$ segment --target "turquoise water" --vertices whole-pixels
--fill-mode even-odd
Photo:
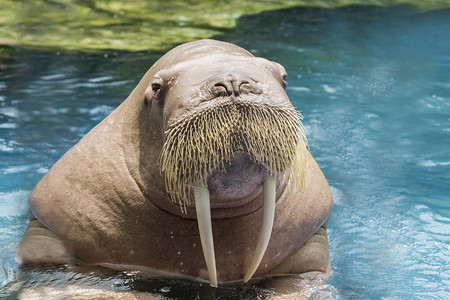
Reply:
[[[312,153],[327,177],[335,198],[335,206],[329,226],[329,236],[333,277],[317,296],[352,299],[450,299],[450,38],[450,11],[416,13],[404,7],[385,9],[359,7],[334,10],[299,9],[273,12],[241,18],[237,29],[219,38],[241,45],[256,54],[282,63],[288,71],[288,93],[295,106],[302,111]],[[91,273],[86,278],[73,271],[62,270],[22,275],[15,264],[15,250],[27,223],[28,198],[32,188],[56,160],[119,104],[123,101],[150,65],[159,57],[160,53],[131,53],[111,52],[93,55],[20,50],[13,58],[0,58],[0,287],[0,296],[13,294],[22,287],[69,282],[93,282],[98,286],[121,290],[157,291],[163,295],[174,297],[188,292],[199,297],[210,290],[194,284],[166,282],[145,283],[125,274],[118,275]],[[216,296],[232,298],[252,297],[256,291],[236,291],[224,288]]]

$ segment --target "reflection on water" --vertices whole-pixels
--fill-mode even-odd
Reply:
[[[288,71],[288,93],[297,108],[302,111],[312,152],[325,174],[332,188],[335,199],[335,207],[329,226],[329,232],[333,277],[323,295],[337,297],[334,287],[343,298],[377,299],[382,298],[450,298],[450,189],[448,183],[450,179],[450,41],[447,36],[450,31],[450,12],[444,11],[417,14],[405,8],[379,9],[361,7],[332,10],[286,10],[242,18],[237,29],[230,35],[222,38],[239,44],[259,55],[282,63]],[[0,293],[10,293],[20,288],[20,282],[41,284],[55,280],[70,282],[81,275],[64,270],[39,274],[32,272],[20,279],[14,260],[16,246],[26,225],[27,201],[32,188],[54,162],[91,128],[116,107],[129,93],[159,54],[151,53],[112,53],[94,56],[19,51],[15,57],[1,61],[0,84],[0,251],[1,258],[0,282],[4,287]],[[140,280],[139,291],[155,292],[164,296],[168,291],[191,290],[195,296],[204,292],[198,284],[157,282],[151,288]],[[96,285],[121,290],[139,282],[132,276],[115,274],[106,279],[95,273],[87,276],[94,276]],[[241,297],[225,288],[218,292],[233,297]],[[245,295],[251,298],[259,291],[251,291]]]
[[[37,271],[32,269],[28,270],[22,278],[20,284],[10,286],[10,290],[14,289],[22,297],[39,298],[58,297],[82,298],[82,299],[95,297],[138,299],[153,297],[157,299],[170,299],[174,298],[193,299],[214,299],[218,298],[235,299],[254,299],[259,296],[270,295],[271,292],[249,286],[243,287],[230,284],[217,289],[211,287],[206,283],[198,283],[187,281],[168,279],[143,279],[139,272],[115,272],[110,270],[98,268],[68,268],[63,266],[58,268],[50,268]]]

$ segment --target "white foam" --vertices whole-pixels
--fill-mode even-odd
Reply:
[[[2,114],[9,117],[18,118],[20,113],[21,112],[17,109],[13,107],[2,107],[4,108],[0,108],[0,114]]]
[[[107,115],[113,111],[114,109],[113,107],[105,105],[101,105],[90,109],[82,108],[81,108],[78,110],[82,113],[86,113],[92,115],[99,115],[97,114]]]
[[[312,91],[309,88],[305,87],[288,87],[288,90],[296,91],[307,92]]]
[[[63,74],[52,74],[54,75],[50,75],[42,76],[41,79],[44,80],[51,80],[63,78],[67,75]]]
[[[92,82],[93,82],[93,83],[105,81],[110,80],[114,79],[113,78],[112,76],[101,76],[103,77],[92,78],[87,81]]]
[[[29,200],[31,192],[30,190],[15,190],[17,191],[8,192],[4,193],[0,192],[0,206],[1,208],[0,213],[0,217],[16,216],[20,216],[27,215],[29,208]]]
[[[48,172],[49,168],[43,167],[41,167],[37,169],[36,172],[39,173],[44,174]]]
[[[7,168],[3,169],[3,172],[1,173],[8,174],[12,174],[16,173],[25,172],[30,170],[31,166],[14,166]]]
[[[330,86],[325,84],[321,86],[324,88],[325,92],[330,93],[335,93],[337,90],[337,88],[330,87]]]
[[[419,163],[419,166],[425,167],[429,167],[442,166],[450,165],[450,162],[438,162],[431,160],[427,160]]]
[[[17,124],[15,123],[2,123],[4,124],[0,124],[0,128],[5,129],[12,129],[17,128]]]
[[[333,198],[334,204],[338,205],[341,204],[341,201],[344,196],[344,193],[339,189],[333,186],[330,186],[331,191],[333,195]]]
[[[0,151],[5,152],[11,152],[15,150],[13,149],[15,148],[11,147],[13,143],[10,141],[11,142],[7,142],[3,139],[0,139]]]

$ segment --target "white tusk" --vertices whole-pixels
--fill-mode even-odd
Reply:
[[[252,262],[243,279],[244,283],[248,282],[255,272],[259,265],[263,257],[268,245],[273,225],[275,210],[276,186],[276,181],[275,176],[269,175],[264,183],[264,188],[263,224],[261,228],[259,237],[255,253]]]
[[[194,193],[197,217],[197,219],[199,230],[202,248],[210,279],[211,286],[215,287],[219,286],[217,284],[216,263],[215,258],[213,238],[212,231],[211,214],[210,207],[210,198],[209,191],[205,184],[202,183],[199,187],[194,188]]]

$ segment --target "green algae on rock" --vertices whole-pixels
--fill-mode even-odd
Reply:
[[[176,44],[192,40],[209,37],[226,32],[234,27],[238,18],[244,15],[255,14],[265,11],[297,6],[331,8],[357,4],[382,6],[404,4],[411,5],[421,10],[450,7],[450,0],[434,1],[402,0],[371,0],[295,1],[291,0],[277,1],[241,1],[237,0],[221,1],[195,1],[169,0],[163,1],[151,0],[147,1],[89,0],[34,0],[26,1],[0,0],[0,44],[30,48],[57,49],[80,51],[99,51],[112,49],[130,51],[157,50],[164,51]]]

